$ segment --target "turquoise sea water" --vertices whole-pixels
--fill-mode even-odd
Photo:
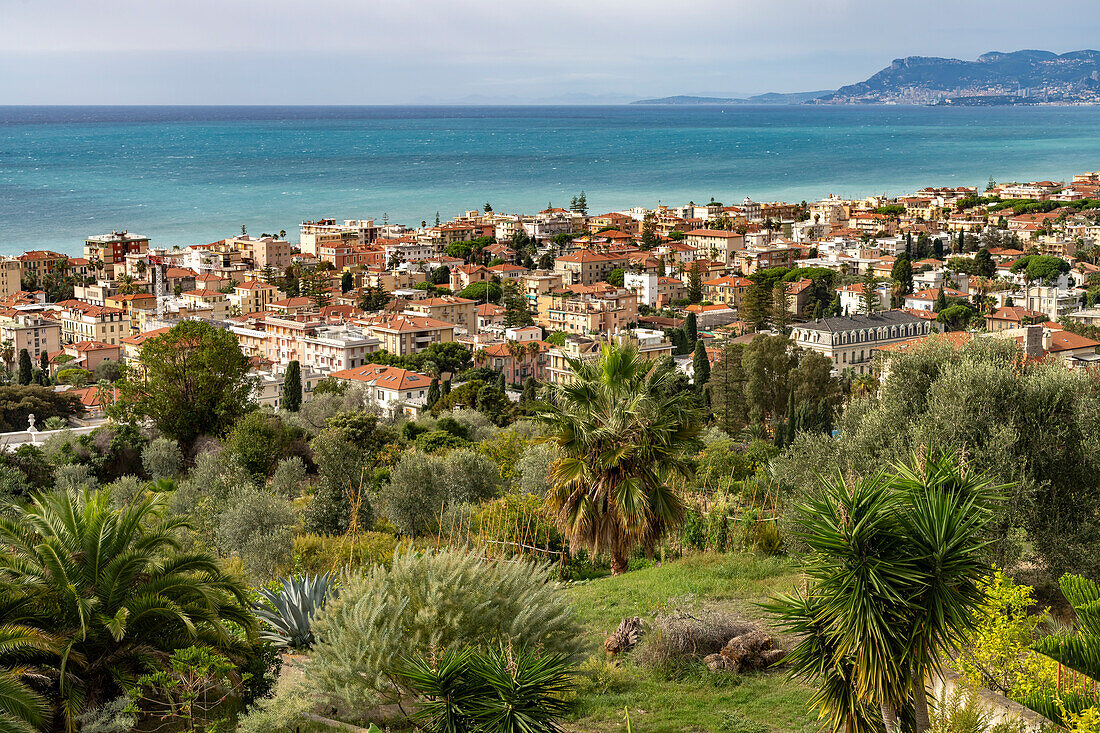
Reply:
[[[991,175],[1000,180],[1064,179],[1076,171],[1100,169],[1100,107],[969,108],[768,106],[688,107],[120,107],[0,107],[0,254],[42,247],[76,253],[84,236],[122,228],[152,236],[155,246],[210,242],[238,232],[242,223],[254,234],[285,229],[293,242],[302,218],[372,218],[414,224],[491,203],[497,211],[535,211],[550,202],[562,206],[583,189],[594,213],[635,205],[720,200],[814,199],[832,192],[850,196],[906,192],[927,185],[983,185]]]

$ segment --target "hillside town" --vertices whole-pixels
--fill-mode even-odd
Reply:
[[[837,375],[851,379],[873,373],[877,354],[894,352],[935,332],[956,331],[963,338],[1015,338],[1033,358],[1055,357],[1073,369],[1097,362],[1100,342],[1088,336],[1100,317],[1100,173],[1089,171],[1064,182],[989,183],[986,188],[929,186],[905,196],[844,199],[834,195],[812,202],[694,203],[591,214],[583,193],[564,208],[551,206],[535,214],[497,213],[489,203],[452,220],[416,227],[365,220],[320,219],[302,222],[297,245],[285,233],[227,236],[223,241],[168,248],[125,230],[88,236],[79,257],[38,250],[0,260],[0,339],[9,375],[25,349],[33,364],[32,378],[76,393],[90,413],[102,413],[113,365],[134,361],[145,342],[184,320],[203,320],[233,333],[254,368],[257,403],[279,408],[287,366],[298,361],[305,401],[323,379],[367,385],[383,410],[413,415],[428,405],[430,385],[453,377],[429,357],[425,373],[398,366],[408,356],[459,347],[517,391],[528,381],[555,383],[570,378],[569,360],[596,356],[600,342],[630,340],[650,359],[669,354],[689,376],[694,366],[683,331],[689,320],[713,361],[726,343],[750,341],[758,333],[785,332],[799,346],[828,356]]]

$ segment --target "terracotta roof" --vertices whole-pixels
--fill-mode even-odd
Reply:
[[[1003,307],[985,317],[996,320],[1003,320],[1020,323],[1025,319],[1045,318],[1045,314],[1040,312],[1031,310],[1021,307]]]
[[[428,376],[400,368],[375,364],[368,364],[350,369],[332,372],[330,376],[337,379],[367,383],[371,384],[381,389],[400,390],[427,388],[431,381]]]

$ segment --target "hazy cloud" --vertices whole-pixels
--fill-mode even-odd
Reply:
[[[1100,5],[1093,0],[1065,0],[1054,13],[1038,12],[1033,2],[1006,0],[995,5],[969,0],[928,0],[919,4],[871,0],[546,0],[542,2],[483,0],[73,0],[0,0],[0,103],[395,103],[481,99],[525,101],[581,94],[607,98],[684,93],[732,94],[829,88],[866,77],[898,56],[915,55],[975,56],[985,51],[1036,48],[1063,51],[1095,46],[1100,28]]]

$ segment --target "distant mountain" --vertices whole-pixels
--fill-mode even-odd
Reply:
[[[719,97],[687,96],[683,95],[641,100],[636,101],[631,104],[658,105],[702,105],[725,104],[798,104],[833,94],[833,90],[821,90],[823,91],[788,93],[771,93],[742,97]]]
[[[1059,55],[1048,51],[1022,50],[1013,52],[992,52],[984,54],[974,61],[946,58],[914,56],[895,60],[889,66],[862,82],[845,86],[813,102],[826,104],[881,103],[936,104],[1032,104],[1041,103],[1064,104],[1100,103],[1100,52],[1092,50],[1075,51]]]

